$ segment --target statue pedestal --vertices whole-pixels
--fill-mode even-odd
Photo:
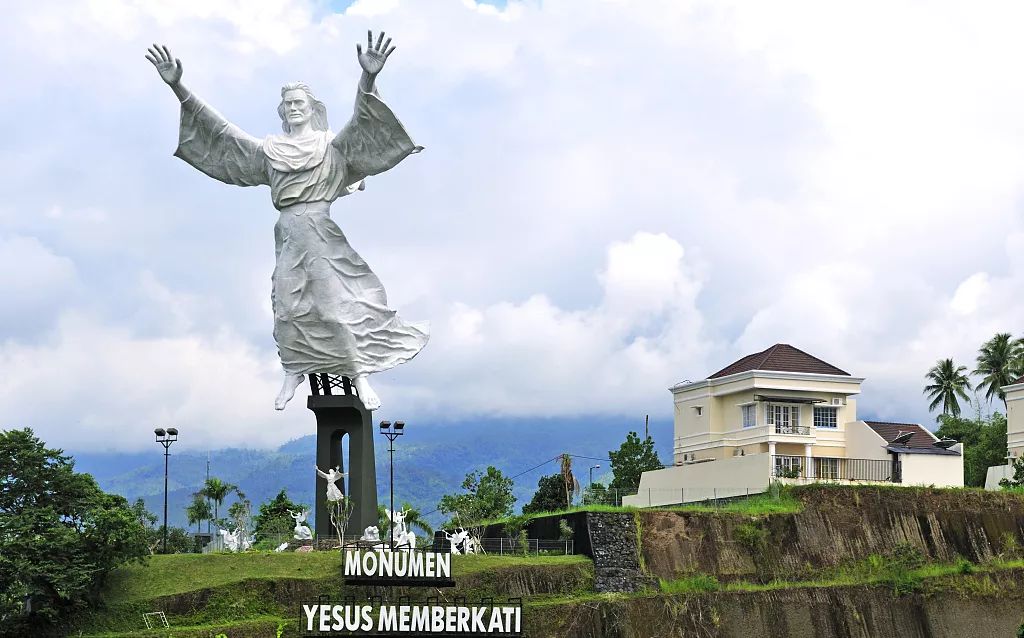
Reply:
[[[346,495],[352,499],[354,507],[347,528],[359,536],[366,527],[378,525],[377,501],[372,414],[355,394],[332,395],[328,394],[315,394],[308,397],[307,406],[316,416],[317,426],[316,449],[316,465],[323,470],[332,467],[341,467],[343,472],[348,471]],[[318,539],[336,538],[336,532],[332,529],[326,497],[327,481],[317,476],[315,494],[315,532]],[[349,452],[346,464],[342,458],[342,436],[349,435]]]

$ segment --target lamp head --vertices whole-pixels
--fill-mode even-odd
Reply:
[[[172,427],[167,429],[167,434],[172,437],[177,437],[178,433],[177,429]]]
[[[381,421],[379,425],[380,425],[380,429],[382,432],[388,430],[391,426],[391,422],[389,421]]]
[[[154,429],[154,432],[157,438],[159,438],[164,437],[166,433],[164,429],[159,427]]]
[[[394,424],[394,429],[400,433],[404,430],[405,425],[404,421],[396,421]]]

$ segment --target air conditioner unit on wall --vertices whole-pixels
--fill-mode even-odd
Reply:
[[[839,397],[834,397],[831,401],[831,405],[836,406],[840,406],[844,405],[844,399]]]

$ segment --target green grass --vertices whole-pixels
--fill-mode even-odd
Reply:
[[[803,505],[793,494],[790,487],[785,487],[777,497],[767,493],[753,495],[737,499],[720,501],[718,505],[710,504],[706,502],[649,508],[642,507],[602,505],[598,504],[578,506],[562,510],[538,512],[522,515],[527,521],[538,518],[561,516],[582,512],[599,512],[624,513],[642,511],[655,511],[721,513],[749,515],[763,515],[796,513],[802,510]],[[483,520],[477,525],[504,524],[509,518]]]
[[[145,600],[207,588],[215,588],[252,579],[270,580],[291,579],[315,580],[339,578],[343,561],[340,552],[323,551],[304,553],[249,552],[244,554],[221,553],[202,555],[197,554],[155,555],[142,564],[125,566],[112,572],[103,597],[108,604]],[[480,555],[476,556],[453,556],[453,578],[484,571],[527,565],[553,566],[590,563],[586,557],[574,555],[544,556],[504,556]]]
[[[928,581],[950,576],[979,573],[984,574],[1004,570],[1024,568],[1024,560],[996,561],[982,565],[969,564],[970,568],[965,567],[963,559],[951,564],[931,564],[913,569],[905,570],[898,581],[893,581],[892,568],[868,559],[862,566],[841,569],[821,578],[812,580],[788,581],[777,580],[766,583],[758,583],[743,581],[720,583],[712,575],[700,574],[669,581],[660,579],[659,592],[671,594],[719,592],[758,592],[805,588],[822,588],[867,585],[892,585],[896,594],[910,593],[923,585]],[[897,585],[914,585],[913,589],[897,589]]]

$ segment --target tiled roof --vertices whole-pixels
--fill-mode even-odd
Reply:
[[[754,370],[822,374],[850,376],[847,372],[808,354],[788,344],[775,344],[764,351],[746,356],[708,377],[712,379]]]
[[[864,422],[883,439],[887,444],[898,436],[900,432],[915,432],[906,445],[901,447],[916,448],[934,448],[933,444],[935,440],[932,435],[919,424],[867,421]]]
[[[1024,384],[1024,376],[1021,376],[1021,377],[1010,383],[1009,385],[1013,385]]]

